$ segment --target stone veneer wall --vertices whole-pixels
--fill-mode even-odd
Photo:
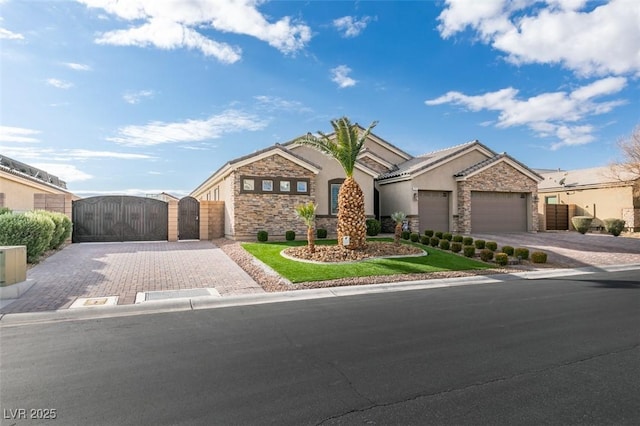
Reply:
[[[268,157],[254,162],[240,168],[234,172],[233,180],[234,214],[234,231],[233,238],[243,240],[256,240],[258,231],[265,230],[269,233],[269,238],[282,238],[287,230],[292,230],[296,232],[298,238],[306,238],[306,224],[295,215],[295,206],[315,200],[316,185],[315,174],[311,171],[277,154]],[[309,195],[299,195],[295,193],[295,182],[292,182],[292,195],[267,193],[247,193],[241,192],[241,176],[270,177],[274,178],[309,179]]]
[[[530,193],[530,204],[529,209],[531,216],[528,220],[528,231],[538,231],[539,227],[537,204],[537,182],[523,174],[508,164],[500,162],[486,170],[458,183],[457,199],[458,205],[458,213],[457,218],[454,222],[454,228],[452,232],[457,233],[468,234],[472,232],[471,225],[471,191],[484,191],[507,192]]]

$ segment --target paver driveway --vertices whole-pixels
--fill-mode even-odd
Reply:
[[[118,304],[133,304],[138,292],[203,288],[215,288],[221,295],[265,292],[254,280],[215,245],[207,241],[187,241],[183,242],[96,243],[71,244],[30,269],[27,274],[28,280],[34,280],[35,284],[17,300],[1,309],[0,313],[31,312],[68,308],[77,298],[119,296]]]
[[[562,231],[552,232],[528,233],[478,234],[471,235],[476,239],[481,239],[498,242],[499,248],[505,245],[527,248],[531,251],[545,251],[548,256],[548,263],[570,268],[589,266],[629,264],[640,264],[640,238],[624,237],[617,237],[607,234],[588,233],[583,235],[577,232]]]

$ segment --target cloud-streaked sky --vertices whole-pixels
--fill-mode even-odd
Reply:
[[[496,152],[505,151],[531,168],[572,169],[605,165],[618,156],[616,142],[640,123],[640,3],[634,0],[589,1],[583,0],[525,0],[369,1],[159,0],[96,0],[28,2],[5,0],[0,1],[0,153],[60,176],[77,195],[169,193],[185,196],[227,161],[310,132],[331,130],[329,120],[345,115],[365,126],[378,119],[375,134],[415,155],[478,139]]]

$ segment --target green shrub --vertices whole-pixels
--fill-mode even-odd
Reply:
[[[381,222],[375,219],[367,219],[366,222],[366,235],[370,236],[374,236],[378,235],[381,231]]]
[[[487,248],[482,248],[484,249],[481,249],[479,254],[482,261],[488,262],[493,259],[494,255],[493,251]]]
[[[432,247],[436,247],[439,246],[440,240],[440,239],[435,236],[430,238],[430,244]]]
[[[514,252],[514,256],[518,258],[523,260],[527,260],[529,257],[529,250],[525,248],[519,247],[520,248],[515,248]]]
[[[429,245],[430,243],[430,237],[426,236],[427,235],[422,235],[420,238],[420,243],[424,245]]]
[[[401,235],[402,239],[407,240],[409,240],[411,235],[410,231],[402,231]]]
[[[289,230],[285,232],[285,238],[287,241],[291,241],[295,240],[295,235],[296,237],[295,231],[291,230]]]
[[[6,207],[1,207],[0,210],[0,215],[4,214],[8,214],[12,213],[12,210],[10,208]]]
[[[475,247],[480,250],[485,248],[485,240],[475,240],[474,243]]]
[[[425,235],[430,238],[434,236],[434,231],[429,229],[424,231],[424,235]]]
[[[322,228],[318,228],[316,231],[316,237],[320,239],[327,238],[327,230]]]
[[[459,253],[462,249],[462,243],[460,242],[455,241],[450,244],[450,250],[455,253]]]
[[[463,246],[468,246],[473,245],[474,240],[473,239],[472,237],[463,237],[463,242],[462,240]]]
[[[37,262],[39,258],[49,247],[55,229],[55,225],[51,219],[45,215],[39,214],[32,212],[28,212],[23,214],[6,214],[0,215],[0,245],[7,245],[9,246],[22,245],[26,246],[27,252],[27,262],[32,263]]]
[[[475,249],[476,249],[474,245],[466,245],[464,246],[463,247],[463,253],[465,257],[473,257],[475,254]]]
[[[53,235],[48,248],[53,250],[59,248],[64,242],[67,239],[71,236],[71,220],[65,214],[57,212],[53,212],[42,210],[38,210],[33,213],[43,215],[50,218],[53,222],[55,226]]]
[[[260,230],[262,231],[258,231],[257,236],[257,240],[260,242],[264,242],[268,241],[268,232],[264,230]]]
[[[509,256],[513,256],[514,254],[514,247],[506,245],[502,247],[501,251]]]
[[[508,264],[508,255],[505,253],[496,253],[495,256],[495,262],[499,265],[504,266]]]
[[[452,240],[453,236],[451,233],[444,233],[442,239],[444,239],[450,241]]]
[[[442,239],[439,243],[439,248],[443,250],[449,250],[450,248],[450,241],[446,239]]]
[[[608,218],[603,221],[604,222],[606,231],[616,237],[620,235],[624,229],[625,224],[625,220],[612,218]]]
[[[540,251],[536,251],[531,253],[531,261],[534,263],[546,263],[547,261],[547,254],[544,252]]]
[[[497,250],[498,245],[496,242],[492,241],[488,241],[485,243],[485,247],[490,250],[494,252]]]
[[[575,216],[571,218],[571,220],[572,224],[576,230],[582,234],[585,234],[589,229],[591,225],[593,218],[589,216]]]
[[[436,232],[435,232],[434,236],[440,239],[443,239],[443,232],[439,231],[438,231]]]
[[[462,243],[463,241],[463,236],[461,235],[454,235],[452,239],[453,242],[457,242]]]
[[[417,233],[411,233],[410,236],[410,240],[413,242],[418,242],[420,237],[421,236]]]

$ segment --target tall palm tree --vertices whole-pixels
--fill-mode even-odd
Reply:
[[[296,215],[304,221],[307,226],[307,234],[308,248],[310,253],[315,253],[315,238],[314,231],[316,212],[317,205],[310,201],[306,204],[303,204],[296,206],[295,211]]]
[[[331,120],[331,124],[334,129],[334,134],[328,135],[318,131],[319,138],[310,133],[303,137],[298,139],[297,142],[310,146],[336,159],[344,169],[346,177],[340,188],[338,196],[338,218],[337,231],[339,244],[344,245],[344,237],[349,237],[349,243],[343,246],[349,249],[363,249],[366,245],[366,219],[364,205],[364,195],[361,188],[353,176],[356,160],[363,147],[367,137],[373,128],[377,125],[377,121],[372,122],[370,126],[363,132],[358,124],[352,124],[347,117]]]

